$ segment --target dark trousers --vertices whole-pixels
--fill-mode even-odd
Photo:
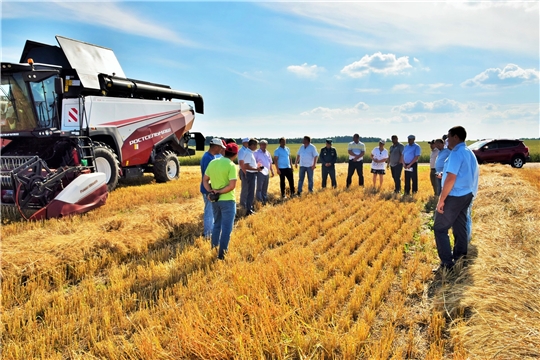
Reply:
[[[245,208],[248,213],[253,210],[253,204],[255,196],[255,191],[257,180],[257,173],[248,171],[246,174],[244,183],[245,183],[247,189],[246,192],[246,197]]]
[[[462,196],[447,196],[443,209],[444,213],[435,212],[434,229],[435,239],[440,260],[442,266],[448,267],[452,267],[456,261],[467,254],[468,246],[467,219],[467,210],[471,202],[473,197],[472,193]],[[448,231],[451,227],[454,237],[454,247],[452,251]]]
[[[327,183],[327,177],[330,176],[332,187],[335,188],[337,187],[337,184],[335,172],[335,165],[330,165],[332,166],[326,167],[323,163],[322,168],[322,188],[325,188]]]
[[[412,192],[415,193],[418,191],[418,165],[419,164],[415,163],[411,166],[412,171],[404,171],[405,177],[404,194],[410,194],[411,188],[411,181],[412,183]]]
[[[431,168],[430,173],[430,180],[434,191],[434,195],[437,196],[441,195],[440,194],[440,187],[437,176],[436,177],[436,172],[435,168]]]
[[[401,175],[403,168],[403,164],[400,163],[394,166],[390,166],[392,177],[394,181],[395,187],[394,192],[399,193],[401,190]]]
[[[348,173],[346,181],[346,186],[348,187],[351,185],[354,172],[356,171],[359,177],[359,184],[360,186],[364,186],[363,165],[363,161],[357,161],[349,160],[348,167]]]
[[[241,182],[240,202],[240,205],[245,208],[246,204],[247,190],[246,178],[246,174],[241,170],[240,169],[238,174]]]
[[[285,196],[285,179],[287,179],[289,184],[290,192],[291,195],[295,193],[295,188],[293,174],[292,168],[279,168],[280,174],[279,173],[280,178],[280,183],[281,197]]]

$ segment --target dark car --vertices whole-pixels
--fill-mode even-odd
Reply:
[[[520,168],[529,160],[530,162],[529,149],[522,140],[516,139],[490,139],[478,141],[468,146],[475,154],[479,164],[486,163],[498,163],[509,164],[513,167]]]

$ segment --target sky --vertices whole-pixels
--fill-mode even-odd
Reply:
[[[285,2],[189,2],[101,1],[89,2],[55,1],[28,2],[1,0],[1,57],[3,62],[18,62],[26,39],[57,46],[55,34],[113,49],[128,78],[170,85],[173,89],[202,94],[205,102],[205,114],[196,116],[193,131],[221,137],[250,137],[265,138],[310,136],[328,138],[359,133],[361,137],[388,138],[395,133],[403,141],[412,133],[420,142],[440,137],[453,126],[460,125],[467,129],[468,139],[540,137],[539,103],[539,2],[404,1],[382,2]]]

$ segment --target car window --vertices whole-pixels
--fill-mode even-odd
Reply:
[[[502,141],[498,141],[498,148],[509,148],[517,146],[519,142],[514,140],[500,140]]]
[[[486,144],[484,148],[488,149],[489,150],[497,149],[498,147],[498,143],[496,142],[492,142],[487,144]]]

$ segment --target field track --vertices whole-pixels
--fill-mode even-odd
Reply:
[[[257,215],[237,221],[226,262],[217,262],[207,242],[200,238],[202,202],[198,188],[200,174],[197,167],[183,167],[180,182],[155,185],[151,176],[136,184],[123,186],[111,194],[106,206],[82,216],[36,223],[5,223],[2,227],[2,359],[83,359],[275,358],[280,359],[497,358],[534,358],[540,355],[540,333],[538,245],[540,197],[536,169],[512,169],[508,166],[482,166],[481,188],[475,207],[472,264],[455,274],[436,279],[430,271],[437,262],[430,222],[433,203],[426,166],[420,169],[420,192],[413,198],[392,195],[390,175],[386,176],[383,191],[353,187],[344,190],[346,165],[338,165],[338,189],[317,190],[314,194],[283,202],[274,197],[269,206],[259,208]],[[278,177],[271,179],[270,194],[278,195]],[[502,186],[512,187],[507,202],[503,199]],[[365,168],[366,185],[371,185],[371,174]],[[316,189],[320,188],[319,168],[315,179]],[[500,261],[494,266],[489,260],[498,255]],[[521,218],[520,226],[508,225]],[[511,244],[513,251],[500,252]],[[522,288],[528,289],[528,297],[523,297]],[[506,302],[497,295],[504,291]]]

